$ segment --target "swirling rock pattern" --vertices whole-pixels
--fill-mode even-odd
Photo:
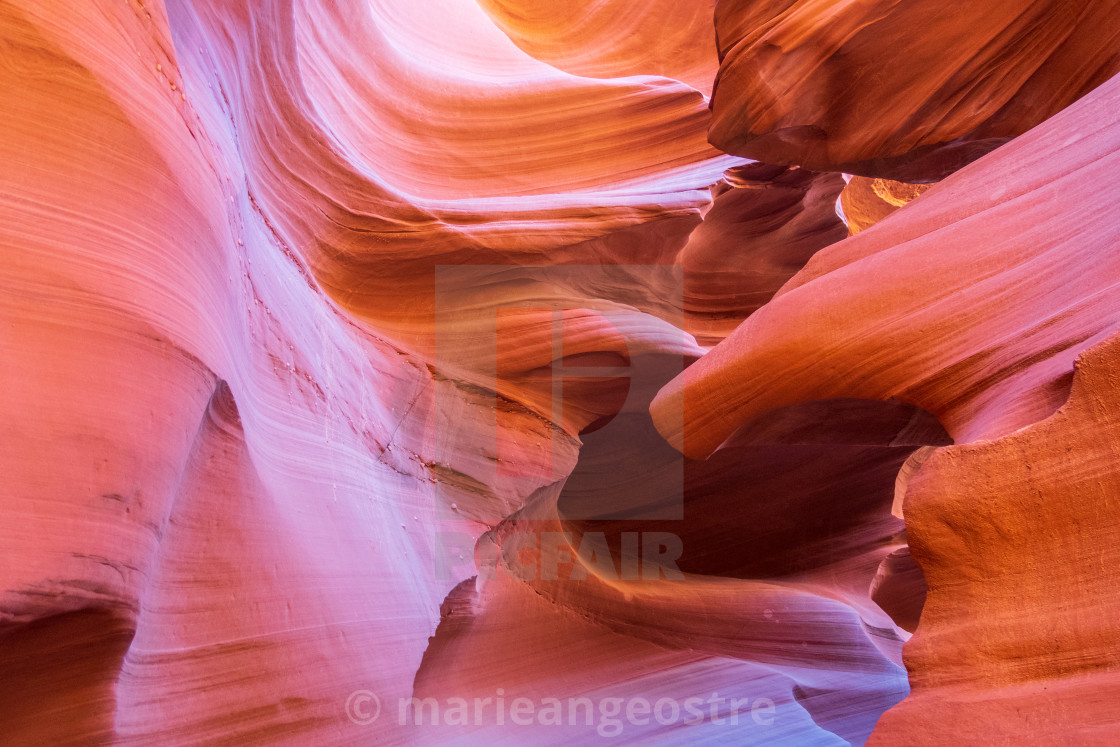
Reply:
[[[573,470],[582,429],[617,412],[618,377],[572,377],[561,412],[550,409],[549,366],[645,366],[648,360],[695,360],[704,350],[670,321],[682,313],[654,274],[626,268],[673,268],[727,168],[742,163],[707,145],[701,54],[674,66],[695,29],[657,52],[665,64],[632,59],[594,79],[575,76],[526,55],[473,3],[313,3],[130,2],[1,4],[0,233],[3,237],[3,396],[11,449],[5,449],[0,624],[5,733],[16,742],[190,742],[215,741],[351,743],[372,733],[347,715],[348,695],[370,690],[390,709],[411,694],[446,594],[477,571],[472,563],[447,563],[442,535],[474,541]],[[865,657],[873,699],[853,728],[860,733],[906,691],[890,621],[865,599],[825,603],[815,591],[802,591],[810,616],[838,616]],[[775,675],[750,693],[775,696],[792,732],[822,730],[793,697],[789,678]],[[372,731],[382,743],[424,742],[424,731],[386,714]],[[606,668],[604,686],[626,693],[629,674]],[[882,629],[888,657],[866,635],[860,614]],[[729,661],[717,636],[709,646],[713,667]],[[491,356],[478,356],[480,336],[500,342]],[[467,263],[466,274],[439,275],[438,267]],[[854,575],[863,584],[878,558],[869,558]],[[844,677],[816,689],[844,695]],[[664,378],[642,395],[641,413]]]
[[[1117,52],[1120,9],[1114,2],[1071,3],[1064,0],[1016,0],[994,4],[947,4],[936,0],[845,2],[830,0],[720,0],[716,10],[716,27],[721,64],[713,96],[712,142],[725,151],[768,162],[917,182],[941,179],[1068,106],[1120,70]]]
[[[1115,732],[1083,692],[1112,675],[1108,555],[1115,413],[1115,290],[1120,219],[1106,189],[1116,164],[1120,78],[910,202],[904,185],[879,183],[895,210],[886,221],[837,170],[844,156],[925,178],[1027,128],[1104,78],[1114,4],[1004,6],[981,18],[899,5],[786,3],[717,5],[679,2],[491,0],[260,0],[0,0],[0,401],[7,430],[0,456],[0,723],[10,744],[392,744],[634,741],[839,744],[940,737],[969,702],[982,703],[988,737],[1022,739],[1024,709],[1045,708],[1105,739]],[[948,32],[973,19],[948,67],[911,66],[913,98],[897,97],[896,65],[879,89],[852,89],[844,125],[811,171],[783,150],[750,163],[707,142],[757,135],[729,112],[756,34],[770,34],[797,63],[851,61],[857,83],[884,40],[861,32],[867,21],[900,37],[916,12]],[[585,699],[591,711],[551,722],[521,705]],[[985,103],[930,94],[933,72]],[[1068,607],[1046,608],[1058,582],[1070,590]],[[961,625],[974,604],[988,617]]]
[[[690,234],[679,255],[685,283],[683,302],[688,329],[703,342],[717,342],[733,330],[742,320],[766,303],[817,251],[847,236],[834,208],[844,184],[840,175],[754,163],[728,170],[703,221]]]
[[[872,740],[876,744],[940,744],[965,732],[982,740],[1111,743],[1120,730],[1110,706],[1116,665],[1110,539],[1117,523],[1111,497],[1116,476],[1116,350],[1120,323],[1113,300],[1119,279],[1120,214],[1103,185],[1120,152],[1120,130],[1112,114],[1120,103],[1119,76],[1041,126],[945,180],[881,225],[822,251],[766,306],[660,392],[650,408],[661,432],[690,457],[718,455],[768,412],[811,401],[847,397],[907,402],[935,414],[958,445],[916,452],[899,473],[895,491],[916,568],[898,551],[885,558],[872,585],[872,597],[915,637],[903,649],[914,693],[882,718]],[[928,582],[929,594],[918,620],[915,609]]]
[[[1065,400],[1073,361],[1080,352],[1111,335],[1120,322],[1111,294],[1120,275],[1117,257],[1108,249],[1120,240],[1117,210],[1107,191],[1099,189],[1120,149],[1120,132],[1109,114],[1120,101],[1120,78],[1115,79],[1035,130],[939,184],[880,226],[818,252],[773,300],[659,394],[653,405],[654,418],[665,438],[692,457],[709,455],[739,428],[765,412],[804,401],[835,398],[900,399],[934,413],[957,443],[1000,436],[1050,415]],[[1082,218],[1070,223],[1070,211]]]
[[[658,75],[684,82],[709,96],[718,65],[712,21],[716,1],[706,0],[684,4],[668,0],[659,0],[636,7],[632,3],[595,0],[591,2],[568,0],[480,0],[480,4],[514,43],[533,57],[576,75],[599,78],[614,78],[641,75]]]

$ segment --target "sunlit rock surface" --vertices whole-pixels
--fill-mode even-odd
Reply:
[[[849,233],[853,235],[878,223],[928,190],[931,185],[923,184],[911,184],[884,179],[855,176],[850,178],[840,195],[838,211],[849,229]]]
[[[718,65],[712,21],[716,0],[699,0],[687,3],[668,0],[641,3],[613,0],[479,0],[480,4],[515,44],[533,57],[575,75],[596,78],[617,78],[638,75],[657,75],[672,78],[709,95]]]
[[[1107,743],[1112,723],[1083,693],[1112,681],[1108,543],[1115,396],[1114,291],[1120,220],[1109,194],[1118,142],[1116,81],[911,201],[907,184],[870,191],[895,211],[860,199],[832,153],[814,165],[776,153],[748,162],[713,133],[752,130],[727,118],[729,39],[769,27],[764,5],[506,0],[261,0],[0,0],[0,400],[7,430],[0,456],[0,721],[4,744],[563,744],[603,742],[861,744],[867,740],[951,742],[963,703],[983,703],[975,733],[1023,740],[1022,711],[1037,707]],[[881,161],[896,130],[925,144],[925,115],[965,121],[968,158],[1038,122],[1105,78],[1113,5],[1097,2],[1056,15],[1051,4],[984,16],[993,34],[1020,22],[1033,57],[998,44],[954,59],[996,73],[981,116],[929,97],[921,76],[877,88],[895,116],[920,103],[920,118],[903,125],[868,108],[837,133]],[[811,59],[837,60],[836,35],[868,7],[828,8],[807,19],[801,3],[785,8]],[[926,180],[947,161],[937,149],[929,160],[902,158]]]
[[[949,3],[933,0],[838,2],[831,0],[719,0],[715,18],[721,64],[713,96],[712,142],[725,151],[768,162],[917,182],[936,181],[1055,114],[1120,71],[1120,6],[1113,2],[1070,3],[1065,0],[1005,0],[995,3]]]
[[[680,70],[635,59],[600,80],[574,76],[526,55],[472,3],[370,4],[265,3],[250,9],[205,2],[4,4],[2,159],[4,400],[9,437],[4,459],[3,681],[7,731],[19,741],[208,741],[423,742],[431,737],[390,712],[410,695],[447,593],[478,573],[472,561],[447,563],[444,535],[474,539],[514,515],[536,491],[557,486],[575,465],[580,429],[619,410],[617,377],[574,377],[564,391],[562,413],[553,406],[549,367],[675,362],[630,408],[642,414],[657,387],[704,351],[682,330],[670,275],[725,169],[741,162],[707,146],[705,98],[690,84],[658,75],[676,72],[700,86],[701,56]],[[888,631],[883,655],[861,627],[860,613],[891,629],[864,594],[850,606],[798,591],[820,626],[838,615],[871,658],[851,671],[854,687],[879,693],[854,728],[862,734],[905,690],[896,635]],[[748,695],[783,702],[790,733],[820,729],[790,695],[793,679],[778,677]],[[358,690],[378,694],[387,715],[369,729],[348,716],[347,701]],[[640,693],[627,672],[605,668],[599,684],[621,696]],[[716,635],[707,653],[717,664],[752,646]],[[723,590],[701,608],[720,609]],[[846,692],[842,676],[824,689]]]

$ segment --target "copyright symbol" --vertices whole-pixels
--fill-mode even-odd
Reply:
[[[357,690],[350,694],[347,700],[345,708],[348,718],[354,723],[362,726],[371,724],[379,717],[381,709],[380,700],[376,694],[366,690]]]

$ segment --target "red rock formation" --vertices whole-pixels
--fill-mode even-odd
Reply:
[[[1120,129],[1113,115],[1120,103],[1119,76],[1041,126],[947,179],[877,228],[823,250],[771,302],[661,392],[651,406],[659,430],[689,455],[700,457],[729,448],[724,441],[778,407],[838,397],[902,400],[934,413],[959,445],[916,454],[897,479],[912,553],[930,586],[914,637],[903,650],[915,693],[882,717],[874,743],[944,744],[966,733],[977,740],[1112,743],[1120,727],[1111,707],[1117,637],[1112,622],[1110,539],[1118,520],[1109,506],[1116,479],[1117,343],[1120,320],[1114,300],[1120,269],[1113,247],[1120,244],[1120,214],[1104,185],[1120,156]],[[913,627],[921,583],[899,553],[882,564],[871,595],[905,627]]]
[[[748,164],[729,171],[702,223],[692,231],[678,258],[684,274],[685,325],[702,341],[717,342],[733,330],[742,320],[766,303],[818,250],[847,236],[834,204],[844,184],[839,174],[823,174],[762,164]]]
[[[883,559],[871,584],[870,591],[871,598],[902,628],[911,633],[916,629],[927,598],[927,584],[922,569],[912,558],[909,545],[895,550]]]
[[[1087,723],[1095,704],[1072,700],[1093,676],[1111,677],[1105,571],[1093,566],[1109,526],[1105,496],[1111,484],[1111,436],[1074,457],[1061,448],[1113,428],[1112,348],[1087,355],[1073,400],[1060,414],[1075,356],[1115,332],[1117,212],[1105,189],[1116,169],[1116,80],[1050,122],[940,184],[875,228],[851,239],[835,211],[841,175],[741,161],[709,146],[705,91],[714,69],[709,4],[607,2],[228,0],[0,0],[0,402],[7,430],[0,456],[0,713],[5,743],[412,743],[498,741],[568,744],[594,739],[859,743],[908,690],[901,654],[925,597],[921,563],[932,588],[908,661],[917,690],[883,721],[883,739],[904,739],[971,699],[984,704],[993,736],[1022,734],[1011,710],[1032,703]],[[1074,71],[1062,43],[1037,38],[1042,66],[984,118],[1020,124],[1067,99],[1107,66],[1082,23],[1068,37],[1087,55]],[[1041,609],[1054,590],[1038,573],[1021,582],[1013,560],[1036,567],[1050,551],[1073,611]],[[867,4],[798,27],[819,41],[861,18]],[[588,717],[545,723],[544,701],[588,698]],[[973,531],[965,519],[972,482],[985,490],[987,525]],[[441,723],[415,723],[411,698],[435,702]],[[718,21],[722,41],[748,16],[722,4]],[[960,623],[968,604],[983,604],[996,628]],[[453,701],[479,698],[492,710],[449,718]],[[1104,21],[1109,10],[1097,4],[1070,17]],[[943,112],[944,100],[925,96],[919,113]],[[1014,616],[1017,585],[1033,622]],[[1005,76],[1022,78],[1021,58],[1009,57]]]
[[[1120,8],[1113,2],[1070,3],[1065,0],[1018,0],[996,3],[949,4],[935,0],[877,0],[843,3],[826,0],[722,0],[717,4],[716,25],[721,65],[712,100],[711,141],[722,150],[771,163],[790,164],[914,182],[938,180],[1063,109],[1120,70]]]
[[[1109,191],[1100,189],[1120,147],[1120,132],[1110,114],[1120,101],[1120,77],[1025,136],[934,187],[879,229],[865,232],[817,253],[772,301],[661,392],[653,404],[654,419],[668,440],[694,458],[711,454],[740,427],[770,410],[804,401],[835,398],[901,399],[935,414],[957,443],[1000,436],[1050,415],[1065,399],[1073,358],[1120,326],[1120,313],[1108,294],[1120,275],[1116,257],[1107,250],[1120,236]],[[1070,223],[1071,210],[1083,219]]]
[[[7,489],[0,510],[6,538],[0,547],[0,692],[8,742],[160,741],[408,742],[425,736],[388,714],[368,730],[347,706],[353,694],[375,693],[389,709],[409,697],[447,593],[479,569],[449,557],[448,535],[467,546],[573,471],[581,431],[615,416],[620,393],[633,391],[641,414],[662,382],[704,351],[681,329],[681,284],[674,266],[724,170],[740,162],[707,146],[704,97],[688,85],[652,76],[588,80],[563,73],[522,53],[474,4],[266,2],[249,8],[224,2],[0,3],[0,239],[2,387],[9,447],[0,454]],[[856,732],[904,693],[896,632],[863,592],[893,521],[878,516],[844,597],[827,583],[793,593],[818,636],[863,652],[851,674],[809,678],[820,704],[868,691]],[[826,734],[797,703],[788,677],[761,675],[750,696],[780,699],[789,732]],[[746,671],[720,648],[763,649],[717,634],[708,646],[712,667]],[[687,625],[703,635],[703,621],[734,599],[725,588],[698,606]],[[657,383],[620,387],[614,366],[657,372]],[[604,671],[603,687],[634,696],[626,670]],[[556,410],[550,388],[553,365],[572,368]],[[826,629],[831,618],[844,621],[838,638]],[[654,614],[672,609],[671,593]]]

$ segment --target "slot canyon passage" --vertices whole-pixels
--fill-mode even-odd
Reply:
[[[1120,0],[1069,0],[0,0],[0,476],[0,744],[15,745],[1119,744],[1120,734],[1120,341]]]

